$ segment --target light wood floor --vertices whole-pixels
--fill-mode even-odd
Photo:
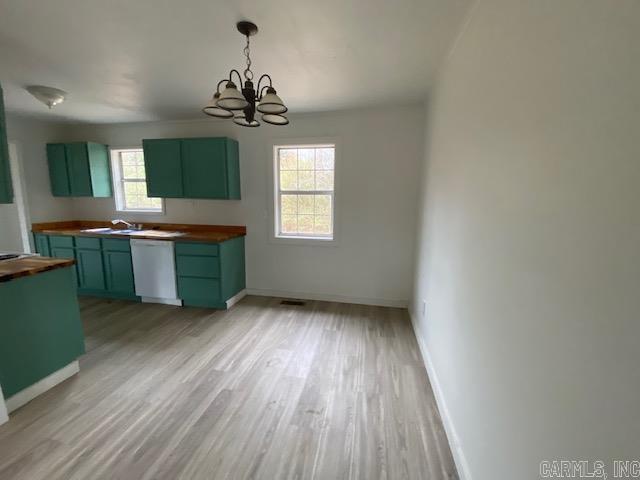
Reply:
[[[81,300],[87,347],[80,373],[13,413],[10,422],[0,427],[0,479],[65,479],[290,479],[457,479],[457,475],[434,399],[406,310],[311,301],[304,306],[282,306],[277,298],[248,297],[229,312],[94,299]]]

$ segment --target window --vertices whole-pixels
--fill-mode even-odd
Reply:
[[[325,240],[334,240],[334,230],[335,205],[334,200],[335,144],[325,144],[323,145],[298,145],[278,146],[274,148],[275,194],[275,235],[280,238],[303,238]]]
[[[143,151],[140,147],[135,149],[117,149],[111,151],[113,177],[116,205],[116,211],[160,213],[163,212],[163,200],[160,198],[151,198],[147,196],[147,190]]]

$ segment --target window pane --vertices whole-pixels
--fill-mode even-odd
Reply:
[[[322,235],[326,235],[331,234],[331,216],[322,216],[316,215],[314,218],[314,233]]]
[[[316,153],[315,168],[318,170],[334,170],[334,148],[320,148],[316,149]]]
[[[308,215],[314,214],[314,195],[298,195],[298,213],[301,214],[310,214]]]
[[[313,170],[315,167],[315,149],[310,148],[308,149],[298,149],[298,170]]]
[[[280,234],[287,236],[294,236],[332,238],[333,232],[333,196],[329,194],[315,194],[314,191],[334,191],[335,147],[286,147],[277,149],[279,172],[279,200],[277,205],[280,224],[277,229]]]
[[[293,234],[297,233],[297,215],[282,215],[281,217],[282,221],[282,225],[281,232],[284,233],[288,233]]]
[[[280,170],[297,170],[297,149],[279,149],[280,161]]]
[[[297,195],[282,195],[281,198],[281,206],[280,206],[282,214],[297,214],[298,210],[297,209]]]
[[[329,215],[331,212],[331,195],[315,195],[315,209],[314,213],[317,215]]]
[[[122,170],[124,178],[126,179],[131,178],[136,178],[136,166],[126,165],[123,164]]]
[[[298,215],[298,233],[314,233],[314,219],[313,215]]]
[[[119,162],[119,168],[116,168],[116,174],[113,180],[120,180],[115,182],[114,187],[117,191],[116,200],[118,209],[123,210],[139,210],[162,211],[162,198],[151,198],[147,197],[146,176],[144,162],[144,154],[142,149],[136,149],[134,150],[120,150],[115,153],[113,157],[114,161]],[[118,178],[121,174],[122,178]]]
[[[298,190],[298,171],[280,171],[280,190]]]
[[[314,173],[313,169],[312,171],[298,171],[298,188],[301,190],[310,190],[308,191],[314,190],[315,184]]]
[[[334,186],[333,179],[333,173],[332,169],[327,171],[315,171],[315,190],[333,190]]]

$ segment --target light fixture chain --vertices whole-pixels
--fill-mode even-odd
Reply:
[[[247,34],[246,40],[247,39],[246,45],[243,51],[246,57],[246,61],[247,67],[244,71],[244,76],[246,80],[248,80],[252,81],[253,79],[253,73],[251,69],[250,48],[250,38]]]

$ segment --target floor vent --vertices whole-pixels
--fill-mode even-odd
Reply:
[[[297,306],[303,306],[307,303],[306,302],[299,300],[283,300],[279,303],[282,305]]]

